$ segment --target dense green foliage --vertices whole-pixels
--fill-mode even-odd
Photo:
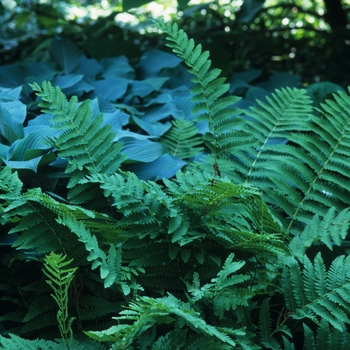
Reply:
[[[3,328],[0,343],[3,348],[54,349],[221,349],[297,349],[346,348],[350,341],[349,292],[350,262],[347,253],[350,218],[348,189],[350,96],[341,89],[325,100],[338,87],[327,84],[314,85],[308,90],[282,86],[273,93],[261,93],[262,100],[256,102],[257,89],[253,87],[244,100],[234,95],[218,69],[212,69],[208,53],[175,24],[158,21],[154,25],[166,34],[168,45],[179,57],[159,51],[149,52],[135,66],[125,57],[97,60],[87,58],[71,41],[54,39],[51,52],[59,69],[43,64],[26,64],[20,67],[3,67],[1,99],[0,187],[1,257],[0,289],[2,293],[0,322]],[[21,100],[28,106],[28,119]],[[183,59],[189,72],[180,64]]]

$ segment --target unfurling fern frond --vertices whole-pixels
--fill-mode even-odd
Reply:
[[[305,255],[302,261],[302,269],[297,261],[292,262],[289,266],[285,267],[282,275],[281,286],[285,299],[286,305],[290,312],[289,315],[295,319],[303,319],[307,318],[320,325],[322,320],[329,323],[333,327],[341,332],[345,331],[350,322],[350,257],[338,256],[332,263],[328,271],[319,252],[315,258],[313,264]]]
[[[168,153],[172,155],[181,159],[191,158],[199,154],[203,151],[203,147],[199,147],[203,142],[197,134],[198,130],[193,122],[181,119],[173,120],[173,127],[161,138],[161,143],[168,148]]]
[[[73,333],[71,325],[75,318],[68,318],[68,289],[74,277],[74,274],[77,268],[67,267],[73,260],[66,260],[67,257],[53,253],[52,253],[45,257],[44,267],[43,272],[48,278],[47,282],[53,290],[54,295],[51,295],[56,302],[59,309],[57,313],[57,317],[58,325],[64,345],[69,349],[73,339]]]
[[[194,39],[188,39],[187,35],[183,30],[178,28],[177,24],[165,23],[162,19],[158,22],[154,22],[155,26],[167,34],[168,45],[179,57],[183,58],[186,64],[189,68],[189,72],[194,75],[193,81],[196,85],[190,90],[193,96],[192,100],[195,104],[193,111],[194,114],[199,113],[198,121],[207,121],[210,131],[203,136],[204,143],[210,150],[214,156],[214,174],[219,175],[220,171],[217,167],[216,158],[224,155],[228,153],[234,153],[237,146],[248,143],[252,141],[251,135],[243,130],[243,120],[237,116],[242,112],[233,106],[240,98],[233,96],[224,96],[229,89],[229,84],[225,84],[225,78],[219,76],[222,70],[218,69],[210,69],[211,63],[208,50],[203,52],[201,45],[195,46]]]
[[[58,151],[58,155],[63,158],[68,159],[69,163],[65,171],[72,175],[67,187],[71,189],[68,195],[69,199],[76,203],[82,203],[96,197],[96,193],[85,193],[90,189],[92,192],[90,183],[82,185],[78,183],[85,175],[93,173],[113,174],[119,167],[124,158],[120,153],[123,144],[114,142],[115,135],[111,129],[111,125],[106,125],[102,126],[103,118],[102,113],[95,118],[92,117],[92,111],[88,99],[78,106],[76,97],[74,95],[68,102],[65,96],[59,87],[54,88],[49,82],[43,82],[42,87],[35,83],[31,85],[34,91],[41,97],[42,101],[39,105],[43,108],[43,112],[53,115],[52,121],[53,127],[63,132],[54,140],[48,140]]]

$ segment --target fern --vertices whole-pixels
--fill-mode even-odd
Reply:
[[[198,130],[194,123],[186,120],[179,119],[173,121],[173,126],[162,138],[161,143],[169,149],[168,153],[178,158],[185,159],[193,157],[203,152],[203,147],[198,147],[202,144],[202,140],[197,136]]]
[[[182,302],[171,295],[166,296],[168,297],[158,298],[141,297],[135,302],[129,304],[129,309],[121,312],[116,319],[120,321],[128,321],[133,323],[114,326],[105,331],[99,332],[87,332],[85,333],[93,339],[99,341],[113,341],[116,347],[120,349],[125,349],[134,343],[136,338],[151,326],[158,324],[173,324],[175,321],[181,325],[187,324],[191,326],[195,332],[201,334],[215,338],[222,343],[235,346],[236,344],[232,337],[234,336],[239,337],[245,334],[243,330],[231,330],[228,335],[226,329],[219,329],[206,323],[197,312],[192,309],[187,303]]]
[[[348,332],[343,332],[336,329],[331,329],[326,322],[322,322],[322,326],[317,329],[316,336],[312,329],[306,325],[303,325],[304,331],[304,343],[303,350],[316,349],[314,350],[330,349],[334,349],[345,350],[349,347],[350,335]]]
[[[290,250],[294,256],[299,258],[303,256],[307,248],[311,247],[313,245],[323,243],[332,251],[334,245],[341,246],[344,242],[347,236],[350,225],[350,213],[348,208],[345,209],[338,213],[335,207],[331,207],[322,219],[317,214],[313,218],[301,233],[294,236],[289,245]]]
[[[73,259],[66,261],[66,257],[52,253],[45,257],[45,262],[43,272],[48,278],[47,282],[54,291],[53,299],[56,301],[59,309],[57,313],[57,317],[58,325],[64,345],[69,349],[73,340],[73,332],[71,326],[75,318],[68,318],[68,289],[74,277],[74,274],[77,268],[67,268],[67,265],[71,264]]]
[[[292,227],[295,221],[300,222],[307,222],[312,214],[324,215],[328,209],[333,206],[342,209],[350,204],[348,193],[349,169],[348,161],[350,154],[350,142],[348,136],[350,132],[350,97],[344,92],[338,91],[334,96],[335,101],[328,100],[322,104],[321,117],[312,116],[310,128],[313,132],[303,133],[295,133],[290,137],[290,141],[298,145],[297,149],[291,145],[287,145],[278,149],[279,155],[273,159],[284,159],[283,165],[279,169],[280,174],[271,178],[278,188],[283,188],[288,180],[290,188],[289,193],[289,199],[281,195],[281,189],[268,194],[277,201],[281,207],[286,208],[288,213],[291,217],[288,228]],[[295,201],[290,202],[291,198]]]
[[[92,116],[92,112],[88,99],[77,107],[77,99],[74,95],[68,102],[65,96],[62,92],[59,87],[54,88],[49,82],[43,82],[42,87],[35,83],[31,85],[34,91],[41,97],[42,101],[39,105],[43,108],[43,112],[53,115],[52,121],[53,127],[61,131],[60,135],[54,140],[48,140],[49,143],[56,148],[60,157],[68,159],[69,163],[65,171],[71,175],[71,177],[67,187],[71,189],[67,197],[77,203],[83,203],[95,197],[94,191],[89,184],[80,185],[79,182],[85,175],[93,173],[99,173],[112,174],[118,169],[124,158],[120,153],[123,144],[114,142],[115,135],[111,130],[111,125],[106,125],[102,126],[103,118],[102,114],[98,115],[95,119]]]
[[[203,298],[205,298],[213,303],[213,309],[215,314],[221,319],[223,319],[225,312],[231,310],[236,310],[239,305],[248,306],[249,300],[254,296],[254,292],[242,286],[238,287],[236,285],[244,282],[251,278],[249,275],[237,274],[235,273],[244,266],[244,262],[240,261],[236,262],[232,260],[234,259],[234,254],[230,254],[227,258],[224,264],[216,277],[211,280],[212,283],[206,284],[200,288],[198,274],[194,274],[194,282],[192,286],[187,283],[188,292],[193,294],[192,301],[195,302]]]
[[[320,325],[322,319],[327,322],[334,328],[342,332],[346,330],[346,325],[350,323],[349,314],[350,316],[350,286],[349,282],[350,262],[350,257],[338,256],[332,263],[328,271],[321,257],[319,252],[315,258],[313,263],[305,256],[302,261],[302,271],[296,260],[284,269],[281,282],[283,292],[287,306],[291,313],[291,317],[295,319],[301,319],[308,318]]]
[[[240,98],[232,96],[224,96],[229,89],[229,84],[225,84],[225,78],[219,77],[221,70],[217,69],[210,70],[211,63],[208,50],[203,52],[200,44],[196,46],[193,39],[188,39],[187,35],[183,30],[178,28],[177,24],[165,23],[162,19],[158,22],[154,21],[155,26],[167,34],[168,45],[179,57],[183,58],[186,64],[189,68],[189,72],[195,76],[192,80],[196,85],[190,90],[193,96],[192,101],[195,105],[192,111],[193,114],[199,113],[200,114],[195,121],[207,121],[210,132],[203,135],[204,142],[214,156],[214,175],[220,175],[220,169],[217,168],[217,158],[235,152],[236,147],[253,141],[249,133],[243,131],[243,119],[237,117],[242,112],[233,106]]]
[[[0,335],[0,342],[2,350],[37,350],[41,349],[50,350],[62,350],[64,344],[48,340],[39,339],[31,340],[25,339],[18,336],[14,334],[10,334],[8,338]],[[104,345],[89,341],[84,341],[72,340],[72,349],[77,350],[105,350],[107,349]]]

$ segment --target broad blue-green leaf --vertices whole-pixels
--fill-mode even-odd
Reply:
[[[50,49],[50,53],[61,69],[67,74],[71,73],[79,66],[80,60],[82,53],[79,49],[73,42],[68,39],[64,38],[64,39],[55,37],[57,38],[52,39]]]
[[[129,63],[127,58],[124,56],[117,56],[119,57],[109,58],[103,58],[100,63],[101,63],[102,69],[103,70],[102,77],[107,78],[119,78],[134,79],[135,77],[135,72],[133,68]]]
[[[162,120],[171,116],[177,119],[182,117],[183,113],[179,110],[177,108],[175,104],[171,102],[172,103],[168,103],[161,105],[155,105],[145,110],[145,113],[142,119],[148,122],[154,122]]]
[[[77,95],[75,96],[80,97],[85,93],[87,93],[94,90],[93,86],[85,81],[86,80],[81,80],[76,84],[70,87],[61,90],[67,95],[65,96],[70,96]]]
[[[257,100],[261,101],[265,101],[266,100],[266,96],[268,96],[271,94],[268,90],[258,87],[257,87],[254,86],[249,88],[246,94],[246,99],[255,103],[255,105]]]
[[[300,77],[297,76],[292,74],[286,73],[279,73],[272,76],[271,76],[269,80],[258,85],[261,87],[271,92],[273,92],[277,89],[279,89],[285,87],[297,87],[300,83]]]
[[[103,116],[103,122],[101,126],[108,124],[112,126],[112,130],[116,132],[122,129],[122,127],[128,124],[129,122],[130,116],[126,113],[121,110],[117,109],[114,112],[110,113],[104,113]]]
[[[133,138],[139,140],[144,140],[153,138],[153,136],[145,135],[143,135],[139,133],[132,132],[128,130],[118,130],[116,136],[114,139],[114,141],[119,141],[124,138]]]
[[[81,74],[85,77],[83,78],[89,82],[95,80],[96,76],[102,72],[102,67],[101,65],[96,59],[92,58],[88,58],[84,55],[83,54],[80,58],[79,66],[77,68],[75,72],[77,74]]]
[[[143,105],[146,107],[148,107],[152,105],[166,104],[171,103],[173,99],[171,95],[168,93],[164,93],[160,94],[148,102]],[[144,80],[147,81],[148,81],[148,79]]]
[[[26,129],[29,127],[33,127],[37,126],[41,127],[44,126],[48,126],[48,128],[51,124],[51,121],[52,115],[46,114],[41,114],[35,118],[28,121],[28,125]]]
[[[133,117],[133,119],[137,125],[145,131],[151,136],[160,137],[171,128],[172,125],[170,121],[164,122],[166,123],[154,122],[149,122],[145,120],[135,117]]]
[[[25,104],[18,100],[13,100],[15,101],[4,102],[0,104],[9,112],[13,119],[15,119],[18,123],[22,124],[25,120],[27,115],[27,109]]]
[[[110,101],[115,101],[123,97],[126,92],[128,84],[128,80],[121,78],[108,78],[106,79],[97,81],[92,83],[95,89],[95,93]]]
[[[143,80],[143,81],[148,84],[154,87],[154,89],[158,91],[163,87],[164,83],[168,81],[171,78],[167,77],[153,77]]]
[[[127,167],[130,171],[135,172],[138,177],[143,180],[153,180],[155,179],[170,178],[177,174],[175,173],[188,163],[178,158],[168,155],[170,154],[165,154],[160,157],[154,161],[150,163],[139,163],[131,164]]]
[[[135,81],[130,81],[127,95],[132,97],[137,96],[143,98],[155,91],[155,88],[149,84],[148,84],[144,81],[139,81],[133,80]]]
[[[183,61],[175,55],[158,50],[153,50],[144,54],[141,59],[137,67],[137,68],[145,78],[150,77],[154,77],[158,75],[164,68],[173,68],[180,64]]]
[[[8,155],[8,159],[19,161],[29,160],[31,154],[29,151],[35,150],[39,150],[38,154],[43,154],[52,147],[45,143],[45,141],[48,137],[53,138],[62,132],[45,126],[40,127],[27,127],[26,129],[27,133],[24,138],[13,143],[9,150]]]
[[[0,88],[0,101],[3,102],[7,102],[19,100],[22,89],[22,86],[19,86],[14,88],[8,89],[4,89]]]
[[[42,158],[42,156],[40,156],[38,157],[30,160],[24,161],[15,161],[3,159],[3,160],[5,164],[13,169],[26,169],[31,170],[35,172],[37,172],[37,169],[40,162]]]
[[[14,64],[12,65],[8,65],[0,67],[0,87],[9,88],[14,88],[19,86],[22,85],[25,78],[28,74],[28,71],[24,65],[20,64]]]
[[[338,91],[341,91],[345,92],[345,90],[340,86],[331,82],[325,81],[326,82],[322,82],[311,84],[307,89],[307,91],[310,96],[314,102],[316,106],[319,106],[321,102],[322,102],[326,99],[330,99],[332,96],[332,94]]]
[[[65,89],[69,88],[75,85],[83,79],[84,77],[83,75],[73,74],[69,74],[67,75],[59,76],[55,77],[52,81],[52,85],[55,86],[59,86],[62,90]]]
[[[124,138],[120,140],[124,143],[124,145],[121,153],[125,154],[127,156],[127,160],[131,160],[143,162],[151,162],[160,157],[165,151],[163,146],[159,143],[148,140],[139,140],[132,138]]]
[[[9,150],[10,146],[5,145],[0,143],[0,157],[1,159],[5,159]]]
[[[17,116],[18,117],[14,116],[7,110],[6,105],[9,103],[0,103],[0,135],[4,138],[11,144],[17,140],[17,139],[22,138],[24,134],[21,115]]]

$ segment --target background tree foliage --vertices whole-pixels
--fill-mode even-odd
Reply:
[[[303,82],[308,83],[323,80],[329,80],[344,86],[348,86],[349,78],[343,73],[350,70],[347,58],[350,52],[348,1],[334,0],[323,1],[319,0],[306,1],[296,0],[253,0],[237,1],[217,0],[213,1],[163,0],[151,2],[147,0],[91,1],[26,1],[2,0],[0,9],[1,15],[0,64],[12,63],[18,60],[44,60],[50,39],[56,35],[68,37],[88,54],[94,58],[110,57],[122,54],[137,60],[143,51],[156,47],[163,47],[163,43],[150,27],[150,17],[163,16],[174,19],[198,42],[211,51],[214,65],[220,67],[226,76],[251,68],[262,69],[267,76],[276,71],[290,72],[301,76]]]

